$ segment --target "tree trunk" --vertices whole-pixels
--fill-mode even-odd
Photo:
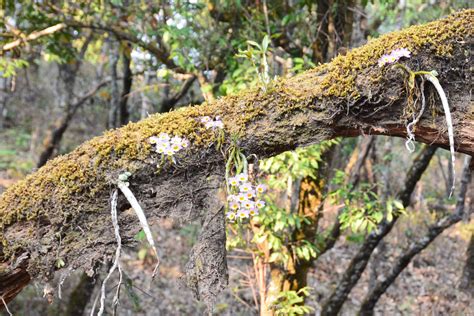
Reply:
[[[123,86],[119,106],[118,120],[121,127],[129,122],[129,112],[127,104],[133,81],[133,75],[131,69],[131,55],[130,57],[131,50],[127,46],[122,54],[123,76]]]
[[[111,188],[116,187],[118,176],[125,171],[131,172],[130,186],[151,220],[171,216],[184,221],[205,217],[207,224],[203,226],[198,244],[193,249],[194,270],[189,273],[188,284],[209,301],[218,294],[226,278],[225,259],[225,238],[214,239],[217,226],[223,230],[224,212],[215,212],[215,198],[224,178],[226,162],[217,144],[218,134],[204,128],[199,119],[202,115],[220,116],[225,126],[224,148],[230,145],[229,135],[237,135],[239,146],[246,156],[268,157],[292,149],[340,136],[355,136],[365,133],[406,137],[406,119],[403,115],[407,100],[404,75],[390,67],[380,68],[376,62],[381,55],[401,46],[411,49],[412,57],[401,62],[416,70],[436,70],[449,98],[455,129],[455,149],[470,155],[474,155],[474,120],[469,90],[469,60],[464,56],[472,39],[474,10],[466,10],[445,19],[384,36],[329,63],[295,77],[276,81],[266,93],[256,89],[201,105],[150,117],[140,122],[127,125],[86,142],[70,153],[50,161],[38,171],[8,189],[0,199],[0,259],[8,268],[2,268],[0,275],[0,295],[18,292],[25,283],[13,281],[15,259],[22,255],[30,259],[19,275],[34,278],[52,279],[58,255],[65,263],[64,269],[89,269],[93,263],[113,254],[115,241],[110,223],[109,198]],[[176,165],[166,162],[157,173],[156,166],[162,158],[152,151],[148,138],[162,132],[188,137],[191,143],[190,148],[175,155]],[[426,113],[418,124],[415,132],[417,140],[446,148],[449,147],[444,115],[437,109],[437,114]],[[128,207],[124,199],[120,199],[118,208],[122,239],[126,245],[140,228],[137,220],[125,211]],[[441,109],[437,100],[430,100],[428,106]]]

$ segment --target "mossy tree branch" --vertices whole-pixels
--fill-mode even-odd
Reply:
[[[414,56],[404,62],[413,70],[436,70],[450,102],[455,130],[456,150],[474,155],[474,116],[469,93],[469,44],[472,40],[474,10],[466,10],[441,20],[384,36],[335,59],[331,62],[292,78],[277,80],[266,93],[257,89],[206,104],[151,117],[104,134],[85,143],[69,154],[52,160],[35,173],[8,189],[0,199],[0,263],[0,295],[10,300],[26,282],[3,282],[16,271],[13,267],[20,256],[28,258],[27,263],[20,266],[25,277],[52,279],[58,257],[67,264],[62,268],[84,269],[91,273],[95,262],[113,254],[115,241],[110,222],[109,201],[110,191],[116,187],[118,175],[126,171],[131,171],[130,187],[142,205],[149,220],[170,216],[184,220],[205,218],[205,224],[188,266],[187,282],[207,303],[212,301],[226,281],[225,242],[224,226],[223,213],[216,197],[224,176],[225,159],[216,147],[217,134],[204,128],[198,118],[203,115],[220,116],[224,123],[227,143],[223,145],[224,151],[232,136],[237,136],[239,145],[246,155],[254,154],[260,158],[335,137],[374,134],[406,137],[406,104],[405,79],[394,69],[377,67],[379,57],[395,48],[406,47]],[[433,110],[423,116],[415,130],[416,140],[448,148],[449,144],[441,107],[434,96],[427,104]],[[152,151],[148,138],[161,132],[185,136],[192,142],[189,150],[177,154],[177,164],[165,164],[157,174],[158,155]],[[124,198],[118,200],[119,221],[123,243],[131,243],[139,227],[139,222],[124,210],[129,208]],[[212,249],[199,245],[209,245],[213,241]]]

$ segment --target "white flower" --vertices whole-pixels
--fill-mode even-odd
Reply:
[[[163,133],[160,133],[158,137],[161,142],[166,142],[170,140],[170,136],[166,133],[162,132]]]
[[[254,208],[255,204],[254,206],[254,202],[247,200],[243,202],[242,203],[242,207],[246,209],[250,209]]]
[[[267,188],[268,187],[264,184],[259,184],[258,186],[257,184],[256,191],[261,194],[262,193],[266,192]]]
[[[239,184],[239,180],[235,177],[231,177],[229,180],[229,184],[232,186],[237,186]]]
[[[172,144],[171,147],[172,151],[175,153],[182,149],[181,145],[179,144]]]
[[[408,58],[411,57],[411,53],[408,49],[404,48],[399,48],[401,49],[396,49],[391,51],[391,53],[387,55],[387,54],[382,55],[378,61],[379,68],[380,67],[382,67],[387,64],[393,63],[397,61],[401,58],[404,57]]]
[[[259,214],[259,213],[258,209],[252,209],[249,211],[249,215],[251,216],[255,216]]]
[[[164,154],[170,156],[171,156],[175,153],[172,148],[169,147],[164,149]]]
[[[245,193],[252,190],[252,185],[250,183],[246,182],[239,186],[239,188],[240,192]]]
[[[189,141],[187,139],[183,138],[182,137],[181,144],[182,148],[188,148],[189,146]]]
[[[241,173],[236,176],[238,180],[242,183],[246,182],[248,181],[248,177],[247,174],[243,173]]]
[[[240,219],[248,218],[249,216],[249,211],[247,210],[239,210],[237,213],[237,217],[242,218]]]
[[[153,136],[149,138],[149,142],[152,144],[156,144],[160,142],[160,141],[159,137],[155,136]]]
[[[232,195],[232,194],[228,196],[227,199],[229,202],[236,201],[238,201],[238,196],[234,195]]]
[[[229,208],[233,210],[238,210],[239,208],[239,204],[236,202],[233,202],[229,203]]]
[[[204,116],[199,118],[201,123],[206,123],[211,121],[212,119],[208,116]]]
[[[175,136],[171,138],[170,143],[173,144],[181,145],[182,139],[182,138],[178,136]]]
[[[259,209],[263,208],[265,206],[265,202],[261,200],[259,200],[255,202],[255,206]]]
[[[247,197],[243,194],[239,194],[237,197],[237,201],[242,202],[246,201],[247,199]]]
[[[232,221],[236,218],[236,214],[234,212],[228,211],[230,212],[227,212],[226,216],[228,220]]]
[[[251,198],[255,197],[256,194],[254,190],[251,190],[245,193],[245,194],[248,199],[252,199]]]

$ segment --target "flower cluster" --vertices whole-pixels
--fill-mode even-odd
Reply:
[[[186,148],[189,146],[189,142],[187,139],[177,136],[170,137],[167,133],[161,133],[157,136],[150,137],[149,141],[156,146],[155,151],[160,154],[163,154],[169,156],[173,156],[177,152],[184,148]]]
[[[404,57],[408,58],[411,56],[411,52],[408,49],[404,48],[399,48],[401,49],[397,49],[393,50],[390,54],[384,54],[378,61],[378,63],[379,67],[383,67],[384,65],[393,63],[397,61],[401,58]]]
[[[229,179],[229,182],[231,189],[234,193],[228,196],[229,209],[226,215],[229,220],[233,222],[236,218],[243,219],[253,216],[258,215],[260,209],[265,206],[265,202],[258,198],[266,191],[267,187],[263,184],[260,184],[254,187],[248,180],[248,176],[244,172]]]
[[[212,117],[206,116],[202,116],[204,117],[200,117],[200,122],[204,124],[207,129],[223,129],[224,127],[224,125],[219,116],[216,116],[215,119],[210,118]]]

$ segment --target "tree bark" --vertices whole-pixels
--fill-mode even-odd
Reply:
[[[465,56],[472,38],[473,10],[466,10],[450,16],[445,19],[384,36],[329,63],[292,78],[277,80],[266,93],[256,89],[201,105],[150,117],[140,122],[127,125],[86,142],[70,153],[50,161],[38,171],[8,189],[2,196],[0,202],[0,261],[10,267],[0,275],[0,295],[19,292],[24,283],[4,282],[12,276],[15,259],[24,254],[30,259],[22,272],[32,278],[50,279],[57,269],[55,265],[58,255],[66,264],[63,268],[88,269],[96,262],[113,254],[115,242],[109,216],[109,191],[116,186],[118,176],[125,171],[131,171],[130,187],[146,211],[150,221],[167,216],[178,218],[184,221],[209,216],[209,200],[216,196],[225,172],[225,161],[220,150],[230,145],[230,135],[237,135],[239,147],[248,156],[268,157],[292,149],[340,136],[354,136],[362,134],[376,134],[406,137],[406,120],[403,115],[407,102],[405,79],[399,72],[388,67],[380,68],[376,63],[380,56],[401,45],[411,49],[413,57],[401,62],[416,70],[438,70],[440,81],[449,96],[455,130],[456,150],[474,155],[474,121],[468,86],[469,80],[469,61]],[[162,132],[188,137],[191,143],[190,148],[176,155],[176,164],[166,162],[157,173],[157,165],[162,158],[153,151],[147,139]],[[444,126],[444,114],[426,113],[417,126],[415,134],[418,141],[449,148],[448,139]],[[194,257],[196,267],[205,272],[202,277],[221,286],[227,272],[222,268],[225,252],[221,237],[218,251],[214,246],[212,256]],[[118,206],[122,239],[125,245],[131,241],[139,228],[139,222],[125,211],[128,207],[122,197]],[[220,116],[225,126],[226,141],[217,147],[218,135],[200,124],[199,116]],[[209,233],[222,223],[224,214],[217,211],[215,219],[206,219],[199,244],[206,244],[213,235]],[[207,293],[204,280],[190,277],[187,282],[198,287],[196,291],[208,301],[219,292]],[[440,110],[440,104],[434,100],[428,105]]]

